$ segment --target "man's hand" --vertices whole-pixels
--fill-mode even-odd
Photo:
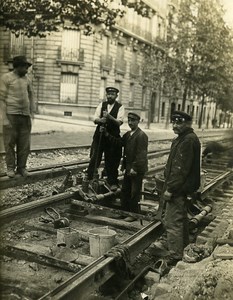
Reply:
[[[131,169],[130,170],[130,176],[134,176],[138,174],[137,173],[135,170]]]
[[[171,199],[172,193],[171,193],[166,190],[163,195],[163,197],[165,201],[170,201]]]

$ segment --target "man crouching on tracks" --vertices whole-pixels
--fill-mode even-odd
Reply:
[[[131,212],[138,213],[139,209],[138,205],[140,198],[143,178],[148,169],[148,161],[147,157],[148,147],[148,136],[138,127],[140,120],[140,116],[133,112],[128,112],[128,124],[131,130],[127,131],[121,138],[116,138],[108,133],[104,127],[102,127],[102,131],[104,131],[106,136],[114,143],[122,145],[124,147],[123,154],[123,159],[122,168],[125,172],[121,191],[121,201],[122,209]],[[131,215],[125,218],[125,222],[132,222],[136,220]]]
[[[164,221],[166,237],[166,249],[168,254],[161,263],[169,268],[169,266],[175,265],[177,261],[181,260],[183,256],[183,250],[188,245],[189,241],[188,219],[187,212],[187,195],[190,195],[197,191],[200,185],[200,142],[192,127],[192,117],[184,112],[180,111],[175,111],[172,115],[173,132],[179,136],[173,140],[169,156],[165,168],[164,173],[165,181],[161,201],[165,206]],[[154,242],[154,247],[158,243]]]

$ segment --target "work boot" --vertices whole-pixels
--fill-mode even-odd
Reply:
[[[166,241],[161,239],[161,240],[156,241],[149,246],[145,251],[146,254],[151,256],[162,257],[166,257],[168,254],[167,244]]]
[[[15,172],[13,168],[8,168],[6,174],[9,178],[14,178],[15,176]]]
[[[17,173],[21,175],[22,177],[26,177],[25,178],[29,176],[29,172],[24,168],[20,169],[17,169]]]
[[[166,240],[162,239],[158,240],[152,243],[152,246],[157,249],[162,250],[167,250],[167,244]]]

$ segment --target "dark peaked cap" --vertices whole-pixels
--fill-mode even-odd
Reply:
[[[133,112],[129,112],[128,114],[128,118],[129,116],[130,118],[140,120],[140,116],[137,114]]]
[[[182,111],[174,111],[172,115],[172,119],[177,118],[184,118],[185,121],[192,121],[192,117],[188,114]]]
[[[117,88],[113,87],[107,87],[106,90],[106,92],[114,92],[119,93],[119,90]]]

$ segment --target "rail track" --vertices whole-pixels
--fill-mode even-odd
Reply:
[[[121,299],[123,289],[127,293],[126,285],[139,276],[144,276],[149,269],[148,264],[138,263],[138,257],[151,243],[162,234],[162,223],[155,218],[158,206],[159,193],[155,185],[154,176],[158,176],[163,169],[163,163],[159,166],[152,168],[145,181],[144,191],[141,203],[141,214],[134,214],[121,211],[118,198],[120,190],[114,193],[107,189],[103,184],[101,193],[85,194],[83,185],[78,184],[56,194],[17,206],[2,210],[0,214],[2,242],[1,255],[2,272],[1,281],[3,299],[93,299],[100,294],[100,287],[104,287],[101,293],[106,293],[112,280],[121,278],[125,284],[120,283],[120,290],[111,290],[110,296],[114,299]],[[201,236],[205,225],[201,222],[210,211],[217,217],[219,206],[224,207],[228,199],[233,197],[232,178],[232,169],[226,169],[229,158],[225,153],[220,156],[206,159],[203,163],[205,181],[194,206],[190,207],[190,222],[199,234],[196,239],[208,239]],[[115,245],[103,255],[96,257],[91,246],[90,240],[92,230],[96,228],[106,230],[110,229],[116,232]],[[56,222],[45,213],[45,209],[49,207],[55,208],[59,215],[61,223],[67,222],[70,227],[55,228]],[[70,167],[60,166],[67,174],[67,170],[78,172],[86,167],[86,162],[80,163],[76,162]],[[30,170],[31,176],[25,181],[28,183],[46,178],[41,175],[42,170]],[[149,155],[150,161],[159,156],[168,154],[168,149],[158,151],[151,151]],[[116,214],[123,216],[133,215],[138,220],[131,223],[115,218]],[[138,269],[137,263],[142,270],[131,279],[128,273],[128,267]],[[47,167],[42,172],[51,172],[51,168]],[[5,181],[3,175],[1,183]],[[59,175],[65,174],[59,171]],[[26,183],[22,181],[17,184]]]
[[[40,166],[28,168],[29,174],[30,172],[30,177],[26,178],[22,178],[21,176],[17,176],[13,179],[7,177],[5,172],[0,173],[0,190],[9,188],[17,186],[24,184],[29,184],[35,182],[39,180],[45,180],[55,178],[61,176],[65,176],[69,172],[76,174],[81,171],[87,168],[89,161],[87,158],[88,154],[86,150],[91,146],[83,145],[77,147],[57,148],[52,150],[50,149],[43,149],[34,151],[37,153],[45,153],[51,151],[55,151],[54,156],[56,156],[56,151],[63,151],[64,155],[62,156],[63,160],[62,162],[54,164],[44,164]],[[170,148],[170,139],[163,139],[165,140],[150,141],[149,146],[148,157],[149,161],[155,158],[160,158],[169,154]],[[221,136],[221,140],[219,135],[214,136],[206,136],[202,138],[203,149],[210,139],[211,141],[215,140],[229,147],[232,147],[232,141],[231,137],[226,136],[226,137]],[[73,159],[66,162],[66,151],[72,151],[73,155]],[[76,154],[83,150],[82,155],[81,161],[74,158]],[[3,156],[2,158],[1,158],[3,163]],[[151,171],[158,170],[156,169]]]

